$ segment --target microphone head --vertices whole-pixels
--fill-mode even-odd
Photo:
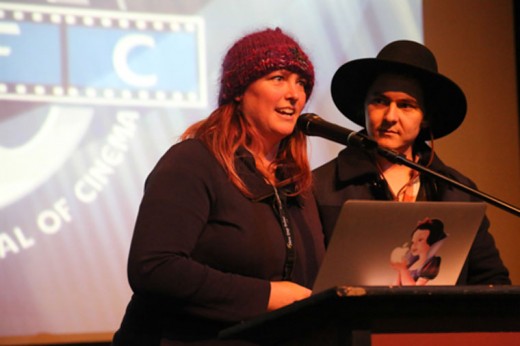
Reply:
[[[304,134],[308,135],[312,135],[312,134],[309,127],[313,121],[314,122],[321,120],[321,118],[317,115],[313,113],[303,113],[305,114],[301,114],[297,120],[297,126]]]
[[[377,149],[377,142],[364,135],[329,122],[322,119],[317,115],[313,113],[304,113],[306,114],[301,114],[297,121],[297,126],[305,135],[312,136],[319,136],[341,144],[353,146],[371,150]]]

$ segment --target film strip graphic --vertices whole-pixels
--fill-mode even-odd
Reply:
[[[0,3],[0,100],[9,100],[110,105],[177,107],[199,108],[207,106],[207,81],[206,76],[204,23],[202,17],[108,11],[35,5],[24,5],[12,3]]]

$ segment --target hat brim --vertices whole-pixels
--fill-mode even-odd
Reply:
[[[425,111],[429,118],[430,128],[434,139],[440,138],[456,130],[462,123],[466,115],[467,105],[465,95],[458,85],[443,75],[402,63],[374,58],[368,58],[350,61],[344,64],[337,70],[332,79],[331,88],[331,95],[334,102],[339,111],[350,120],[365,128],[365,117],[364,104],[367,93],[372,84],[378,76],[384,73],[395,73],[409,75],[417,79],[423,88],[425,103]],[[418,139],[426,140],[430,138],[429,131],[422,131]]]

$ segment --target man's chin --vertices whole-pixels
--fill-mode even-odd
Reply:
[[[396,143],[395,141],[383,140],[377,140],[377,142],[380,148],[382,148],[396,152],[401,153],[405,153],[408,147],[403,145],[402,143]]]
[[[402,146],[401,143],[397,143],[394,139],[384,138],[379,138],[376,140],[379,146],[383,148],[392,150],[396,150]]]

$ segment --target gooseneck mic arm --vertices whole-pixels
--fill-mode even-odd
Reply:
[[[376,141],[363,134],[344,128],[326,121],[321,118],[317,115],[312,113],[300,114],[297,123],[298,128],[304,133],[309,136],[318,136],[342,144],[355,147],[381,155],[389,161],[393,163],[407,166],[417,171],[430,175],[482,200],[517,216],[520,216],[520,209],[512,205],[498,199],[488,194],[484,193],[443,175],[426,167],[409,160],[403,155],[396,152],[379,146]]]

